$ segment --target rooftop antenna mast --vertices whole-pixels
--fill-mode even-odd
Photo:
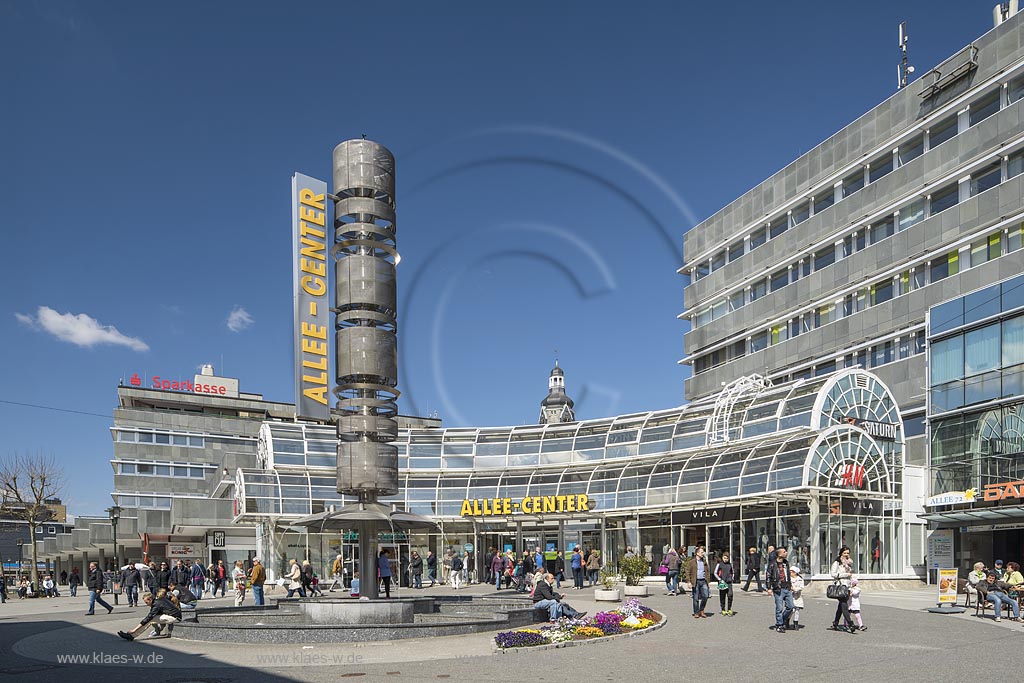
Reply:
[[[908,49],[907,47],[909,39],[907,32],[906,22],[904,21],[899,24],[899,46],[901,53],[901,62],[898,66],[898,90],[907,87],[909,76],[915,72],[914,66],[908,64]]]

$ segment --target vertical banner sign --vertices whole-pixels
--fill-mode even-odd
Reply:
[[[948,604],[956,605],[957,597],[958,569],[939,569],[938,574],[938,605]]]
[[[330,322],[328,263],[329,225],[326,208],[327,183],[295,172],[292,178],[294,347],[294,372],[296,392],[296,417],[326,421],[330,419],[329,385],[329,355],[328,351]]]

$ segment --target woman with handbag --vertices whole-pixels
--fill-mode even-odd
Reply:
[[[241,560],[237,560],[232,571],[232,580],[235,594],[234,605],[237,607],[243,604],[246,592],[246,581],[247,577]]]
[[[837,600],[838,604],[831,628],[831,630],[856,633],[849,610],[849,592],[852,575],[852,561],[849,547],[843,545],[839,550],[838,556],[832,564],[830,574],[833,580],[833,584],[827,588],[827,596]],[[841,615],[844,622],[843,627],[838,626]]]
[[[679,556],[675,549],[670,547],[668,552],[665,556],[662,565],[664,572],[666,584],[666,595],[676,595],[679,572],[680,561]]]

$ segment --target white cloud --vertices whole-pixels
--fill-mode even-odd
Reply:
[[[249,313],[243,307],[236,306],[228,315],[226,323],[228,328],[233,332],[240,332],[253,325],[255,321]]]
[[[95,319],[85,314],[60,313],[46,306],[39,306],[35,316],[15,312],[15,317],[23,324],[34,330],[46,332],[61,340],[85,348],[106,344],[124,346],[138,352],[149,351],[148,345],[138,338],[125,335],[112,326],[103,325]]]

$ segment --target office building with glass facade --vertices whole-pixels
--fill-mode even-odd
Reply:
[[[930,309],[928,320],[929,399],[928,412],[930,443],[928,514],[924,515],[938,528],[954,529],[955,565],[967,571],[979,559],[989,565],[997,558],[1019,561],[1024,542],[1024,276],[1018,276],[953,299]]]
[[[925,465],[925,317],[930,306],[995,282],[1024,267],[1024,191],[1024,16],[1018,13],[942,62],[838,132],[686,233],[684,240],[685,314],[692,327],[684,336],[685,362],[694,372],[684,385],[688,400],[713,395],[723,384],[750,373],[760,373],[777,382],[810,377],[848,367],[868,368],[890,386],[904,416],[908,463]]]
[[[698,545],[737,553],[752,545],[764,552],[768,543],[787,543],[794,558],[814,574],[824,573],[839,545],[848,544],[860,560],[861,574],[910,579],[920,575],[922,534],[914,513],[923,493],[923,469],[904,466],[902,423],[896,402],[884,384],[868,371],[853,369],[775,384],[758,377],[744,378],[714,396],[675,409],[576,422],[496,428],[401,429],[399,435],[400,492],[385,501],[438,521],[439,533],[383,533],[380,543],[392,547],[402,564],[411,552],[477,549],[477,570],[486,548],[565,550],[576,546],[597,549],[614,561],[629,545],[642,550],[656,568],[667,545]],[[344,504],[335,489],[334,428],[307,424],[264,423],[259,436],[259,468],[239,468],[234,486],[236,522],[259,526],[259,552],[274,568],[284,568],[288,559],[309,557],[316,567],[325,568],[340,553],[351,570],[356,560],[354,534],[313,532],[291,525],[294,520]]]

